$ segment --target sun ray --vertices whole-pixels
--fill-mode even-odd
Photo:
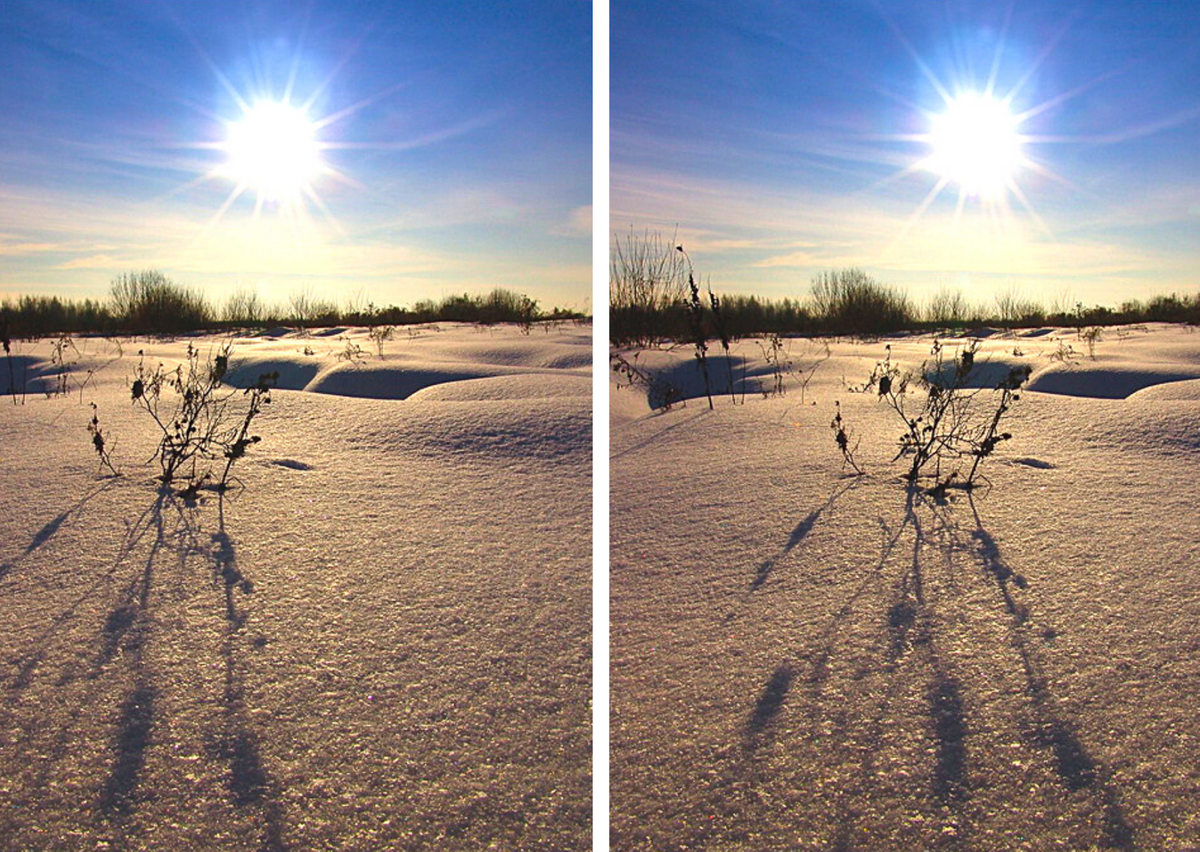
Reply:
[[[386,12],[385,4],[379,4],[381,10],[374,20],[368,23],[360,35],[349,47],[330,72],[314,90],[300,108],[302,112],[306,112],[313,107],[317,100],[333,82],[358,51],[368,35],[377,27]]]
[[[887,15],[879,1],[875,0],[874,5],[879,15],[885,22],[927,79],[946,103],[950,103],[953,99],[950,93],[919,54],[911,43],[891,18]]]
[[[1034,221],[1045,236],[1049,238],[1053,238],[1053,233],[1049,227],[1020,188],[1016,181],[1010,177],[1008,181],[1008,189],[1018,200],[1029,215]]]
[[[263,192],[257,192],[252,221],[253,225],[257,226],[260,221],[261,213],[264,203],[265,198]]]
[[[1022,161],[1023,167],[1041,176],[1066,188],[1097,201],[1101,200],[1101,197],[1051,170],[1043,164],[1027,156]]]
[[[344,172],[328,164],[323,164],[322,174],[331,178],[335,181],[349,187],[362,192],[374,194],[371,188],[349,176]]]
[[[310,184],[306,183],[302,187],[303,192],[322,213],[327,221],[339,235],[346,236],[346,232],[332,213]]]
[[[324,117],[313,123],[313,129],[318,130],[335,123],[388,96],[410,85],[408,81],[402,81],[386,88],[350,106]]]
[[[999,71],[1000,63],[1003,53],[1008,30],[1011,22],[1015,0],[1010,0],[1006,8],[1004,21],[999,34],[993,60],[984,92],[986,97],[993,97],[995,86]]]
[[[890,255],[893,250],[907,235],[912,228],[919,220],[927,209],[949,182],[948,178],[942,177],[934,184],[921,203],[901,228],[897,234],[884,250],[883,256]]]
[[[1104,81],[1127,71],[1142,60],[1135,59],[1117,68],[1111,69],[1067,91],[1048,99],[1037,105],[1017,114],[1014,118],[1018,125],[1033,117],[1045,111],[1061,104],[1079,95]]]
[[[160,202],[215,179],[219,177],[221,173],[221,167],[217,166],[193,179],[158,196],[153,199],[156,202]]]
[[[311,3],[306,7],[303,27],[298,38],[289,73],[282,97],[283,103],[290,103],[294,89],[296,78],[299,72],[301,55],[311,21],[313,7]]]
[[[927,160],[923,159],[897,170],[859,190],[850,193],[849,197],[854,198],[868,195],[878,190],[902,180],[913,174],[928,170]]]
[[[236,200],[244,193],[247,188],[245,184],[239,183],[233,189],[219,208],[201,229],[197,235],[197,240],[206,234],[221,221],[224,215]]]
[[[1049,57],[1073,24],[1080,12],[1080,8],[1076,8],[1072,13],[1068,15],[1061,26],[1051,36],[1046,45],[1005,97],[1006,103],[1012,103],[1021,90],[1028,82],[1041,65]]]

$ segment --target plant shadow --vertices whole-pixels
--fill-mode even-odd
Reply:
[[[221,597],[224,628],[220,648],[224,677],[214,729],[209,737],[209,758],[226,764],[225,784],[232,807],[243,810],[260,835],[259,849],[279,852],[287,848],[279,786],[264,764],[260,737],[251,724],[245,684],[247,677],[246,649],[262,645],[248,639],[245,627],[252,613],[241,602],[255,587],[238,567],[236,540],[227,526],[225,492],[216,494],[217,525],[210,535],[204,536],[202,499],[186,499],[166,487],[160,487],[153,501],[129,524],[112,564],[65,606],[33,640],[8,688],[19,691],[31,686],[52,645],[61,641],[83,605],[92,601],[121,576],[135,552],[145,553],[106,611],[90,662],[67,662],[54,687],[78,682],[83,693],[64,717],[54,718],[49,707],[42,708],[26,723],[27,734],[53,723],[56,728],[46,755],[29,786],[32,798],[49,783],[51,774],[75,749],[90,708],[119,682],[128,683],[116,712],[108,765],[94,801],[97,814],[121,837],[137,826],[139,804],[154,791],[144,791],[147,753],[156,746],[163,724],[164,691],[170,684],[160,683],[146,656],[156,634],[166,628],[153,617],[156,589],[166,580],[179,581],[193,575],[192,562],[198,557],[208,568]]]
[[[969,848],[970,812],[963,807],[972,799],[972,702],[939,635],[942,622],[925,592],[931,557],[945,564],[953,601],[958,596],[954,572],[956,555],[966,552],[986,583],[995,590],[999,618],[1018,662],[1017,676],[1033,719],[1025,738],[1030,748],[1048,751],[1057,779],[1066,793],[1090,792],[1095,803],[1099,846],[1124,850],[1136,849],[1135,833],[1128,820],[1112,776],[1090,752],[1054,694],[1042,660],[1044,641],[1058,635],[1054,629],[1037,623],[1023,597],[1031,583],[1010,566],[998,542],[985,525],[973,494],[934,497],[913,487],[907,491],[903,515],[895,526],[879,521],[883,536],[879,561],[853,589],[847,601],[816,634],[815,642],[790,654],[771,671],[742,724],[742,757],[731,770],[754,786],[768,779],[751,755],[772,745],[769,729],[792,701],[797,683],[808,687],[800,699],[810,706],[796,715],[813,721],[827,714],[836,722],[834,747],[859,768],[838,797],[838,825],[831,843],[834,849],[852,849],[853,826],[873,792],[879,755],[897,699],[909,684],[924,682],[922,692],[928,739],[931,745],[927,770],[929,800],[953,814],[954,844]],[[859,730],[867,748],[857,753],[840,739],[850,732],[844,701],[833,707],[822,699],[823,688],[846,634],[843,628],[868,588],[884,580],[883,570],[906,530],[912,536],[912,550],[892,583],[880,621],[881,664],[850,675],[882,677],[882,690]],[[842,492],[836,492],[824,506],[798,524],[776,561],[805,539],[819,516]],[[770,569],[760,571],[752,589],[760,587]]]
[[[755,591],[765,584],[777,564],[784,559],[809,536],[822,514],[831,509],[839,499],[858,484],[860,479],[856,478],[847,482],[835,490],[824,503],[813,510],[797,524],[780,550],[770,557],[760,562],[750,586],[750,591]]]

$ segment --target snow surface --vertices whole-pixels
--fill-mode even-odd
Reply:
[[[223,338],[75,339],[67,398],[39,393],[56,382],[49,341],[18,344],[16,369],[31,391],[23,404],[0,398],[0,678],[0,846],[16,849],[590,849],[590,327],[561,324],[524,335],[517,328],[443,324],[398,331],[379,354],[364,328],[309,333],[286,329],[235,338],[231,381],[251,385],[262,371],[280,370],[280,387],[252,430],[263,437],[233,469],[245,487],[222,499],[206,491],[196,506],[160,493],[146,460],[154,449],[150,420],[131,405],[128,381],[141,351],[171,368],[191,345],[210,352]],[[100,474],[86,425],[93,400],[122,476]],[[0,357],[0,387],[8,388],[7,366]],[[355,345],[363,351],[353,360],[338,359]]]
[[[899,425],[876,395],[852,392],[886,353],[915,369],[931,349],[929,336],[833,342],[802,393],[798,376],[787,375],[784,395],[765,398],[753,389],[773,383],[755,340],[735,343],[731,375],[749,390],[742,405],[719,393],[709,412],[691,348],[623,354],[682,388],[686,401],[653,410],[644,389],[613,385],[611,415],[612,847],[624,850],[1186,849],[1200,846],[1200,513],[1195,499],[1200,463],[1200,332],[1180,326],[1106,329],[1091,356],[1075,330],[980,334],[979,361],[1032,366],[1032,380],[1004,422],[1013,435],[983,467],[992,486],[937,499],[907,492],[895,454]],[[839,401],[866,476],[855,477],[844,467],[829,425]],[[821,342],[786,340],[797,370],[804,371],[825,355]],[[710,373],[723,391],[729,374],[718,343],[710,352]]]

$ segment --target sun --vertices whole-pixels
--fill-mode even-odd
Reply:
[[[1023,161],[1018,121],[1009,111],[1005,102],[984,94],[964,93],[949,101],[944,112],[934,117],[927,138],[933,150],[924,165],[944,180],[958,185],[962,193],[989,201],[1000,200],[1013,184],[1013,180]]]
[[[225,148],[228,158],[221,171],[240,186],[255,191],[262,200],[280,203],[295,202],[323,170],[314,125],[303,111],[284,102],[262,101],[250,108],[240,121],[230,123]]]

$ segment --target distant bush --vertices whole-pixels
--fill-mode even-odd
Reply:
[[[110,290],[113,312],[121,329],[138,333],[192,331],[212,327],[214,319],[202,294],[173,282],[160,272],[153,270],[118,275],[112,282]]]
[[[922,312],[922,318],[925,323],[938,328],[959,328],[984,323],[985,315],[982,308],[969,303],[961,290],[942,289],[929,299]]]
[[[1190,299],[1176,294],[1165,296],[1157,296],[1151,299],[1145,310],[1145,317],[1143,321],[1178,322],[1200,323],[1200,292]]]
[[[811,312],[797,299],[785,298],[774,300],[742,295],[727,295],[721,299],[721,309],[724,320],[731,336],[738,338],[761,334],[779,334],[808,332],[814,329],[814,321]]]
[[[862,270],[851,268],[819,274],[814,280],[811,292],[814,316],[819,326],[828,333],[878,334],[911,328],[917,321],[908,298],[897,290],[874,280]]]
[[[1018,288],[1009,288],[995,295],[997,325],[1030,327],[1046,324],[1046,311],[1037,301],[1023,297]]]
[[[13,338],[50,336],[61,332],[73,332],[108,333],[115,329],[116,321],[110,308],[102,302],[90,299],[72,300],[53,297],[25,295],[14,301],[6,300],[0,304],[0,322],[7,325]]]
[[[1079,328],[1152,322],[1200,324],[1200,293],[1190,297],[1177,294],[1153,297],[1148,303],[1129,301],[1116,308],[1076,304],[1073,310],[1063,309],[1061,299],[1051,310],[1012,287],[994,296],[994,308],[969,302],[961,291],[942,289],[918,308],[905,294],[856,268],[822,272],[813,279],[807,299],[793,298],[772,299],[751,295],[727,295],[720,298],[720,318],[706,305],[699,325],[705,338],[735,339],[765,335],[876,335],[893,332],[988,326],[1024,328],[1052,325]],[[694,342],[697,336],[697,306],[691,303],[687,283],[688,271],[682,255],[656,235],[631,233],[627,239],[617,238],[610,257],[610,343],[620,347],[653,347],[669,342]]]
[[[269,311],[266,305],[260,299],[256,291],[241,289],[231,294],[223,307],[221,319],[225,324],[252,327],[262,324],[268,317]]]
[[[289,304],[290,312],[287,319],[300,325],[306,326],[338,324],[339,314],[336,303],[332,301],[316,298],[308,289],[294,292],[289,298]]]
[[[667,241],[660,234],[648,232],[639,235],[631,229],[627,237],[616,236],[610,256],[610,340],[617,345],[652,346],[667,339],[679,339],[689,333],[691,325],[685,305],[688,299],[685,258],[678,250],[676,240]]]
[[[285,306],[266,304],[254,290],[236,290],[215,310],[197,290],[176,284],[160,272],[149,270],[118,275],[111,283],[108,302],[90,299],[76,300],[42,296],[25,296],[0,302],[0,321],[12,339],[44,337],[65,333],[134,334],[175,333],[236,327],[364,325],[368,326],[424,324],[445,320],[488,324],[510,322],[519,324],[527,334],[535,322],[589,319],[578,311],[556,307],[544,313],[530,296],[499,287],[484,295],[452,295],[439,301],[423,300],[411,308],[392,306],[379,308],[358,298],[341,310],[335,301],[316,297],[308,289],[293,293]]]

